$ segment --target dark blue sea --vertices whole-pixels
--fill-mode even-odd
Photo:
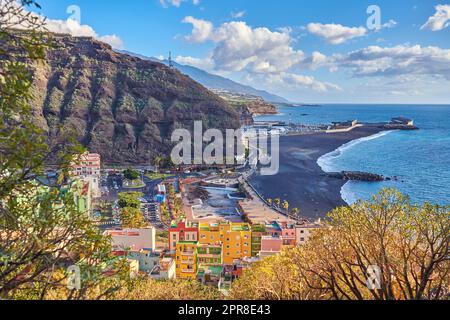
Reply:
[[[450,105],[322,105],[320,106],[292,107],[279,106],[279,115],[258,117],[257,120],[273,120],[309,124],[328,124],[335,121],[358,120],[362,122],[380,122],[389,121],[392,117],[402,116],[413,119],[420,130],[416,131],[397,131],[383,132],[377,135],[353,141],[320,158],[318,163],[324,171],[333,172],[346,170],[351,171],[362,171],[376,173],[391,177],[398,176],[398,181],[389,181],[377,183],[355,182],[348,182],[342,189],[341,193],[344,200],[350,204],[359,199],[367,199],[385,187],[393,187],[410,196],[413,202],[419,203],[428,202],[441,205],[450,204]]]

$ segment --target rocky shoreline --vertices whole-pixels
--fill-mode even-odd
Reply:
[[[385,181],[388,179],[381,175],[366,172],[352,171],[341,171],[343,172],[332,173],[328,173],[327,176],[338,179],[346,181],[355,181],[374,182],[378,182]]]

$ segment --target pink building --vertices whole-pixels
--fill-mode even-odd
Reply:
[[[261,241],[261,245],[260,258],[262,258],[280,253],[283,247],[283,239],[280,237],[264,236]]]
[[[116,229],[106,230],[104,233],[105,236],[111,236],[113,249],[115,251],[119,250],[140,251],[144,249],[149,250],[153,252],[156,248],[156,230],[153,226],[148,228],[140,229]]]
[[[283,245],[290,246],[295,246],[296,244],[296,232],[295,225],[284,222],[285,223],[280,223],[281,229],[282,229],[281,234],[281,236],[283,240]]]

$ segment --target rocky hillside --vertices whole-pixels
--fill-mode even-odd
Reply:
[[[182,127],[192,129],[194,120],[203,120],[204,128],[237,128],[239,124],[239,113],[225,101],[188,77],[162,64],[115,52],[108,45],[89,38],[76,38],[65,35],[54,35],[54,47],[48,50],[46,61],[34,66],[33,108],[36,119],[47,132],[52,143],[58,140],[61,128],[73,130],[76,134],[79,141],[91,151],[101,153],[104,162],[111,164],[149,164],[156,154],[168,155],[171,149],[170,138],[173,129]]]
[[[243,108],[247,112],[254,116],[263,115],[272,115],[278,113],[277,109],[275,105],[266,101],[260,97],[256,96],[240,94],[223,90],[211,89],[211,90],[226,101],[232,106],[239,110],[243,111]]]

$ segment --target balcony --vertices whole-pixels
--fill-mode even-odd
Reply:
[[[195,270],[193,269],[182,269],[181,271],[182,273],[191,274],[195,274]]]
[[[187,265],[194,265],[195,263],[195,261],[193,260],[181,260],[181,263]]]

